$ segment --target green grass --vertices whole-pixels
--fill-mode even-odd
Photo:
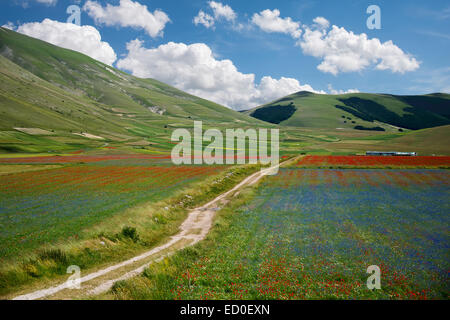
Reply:
[[[294,107],[292,103],[288,105],[275,105],[267,106],[254,110],[250,115],[255,118],[268,122],[272,123],[277,124],[290,118],[294,114],[296,110],[295,105]]]

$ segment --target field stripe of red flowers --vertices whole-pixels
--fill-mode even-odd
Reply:
[[[0,164],[16,164],[39,163],[75,163],[86,162],[84,163],[96,162],[112,160],[132,160],[136,159],[145,160],[170,160],[170,155],[150,155],[128,154],[106,155],[81,155],[75,154],[68,156],[41,156],[9,158],[0,158]]]
[[[171,163],[171,155],[157,155],[135,154],[126,154],[104,155],[80,155],[82,151],[72,152],[72,155],[56,156],[42,156],[24,157],[0,158],[0,164],[59,164],[82,163],[90,163],[112,161],[149,161],[157,163]],[[235,162],[239,159],[243,159],[248,162],[249,159],[255,159],[249,156],[239,157],[236,154],[230,157],[225,154],[223,156],[223,163],[232,158]],[[195,159],[195,156],[191,156],[191,160]],[[281,159],[287,158],[287,156],[282,156]],[[199,158],[204,159],[204,155]],[[255,158],[259,160],[259,156]]]
[[[333,155],[325,156],[309,155],[301,158],[297,163],[298,166],[307,167],[335,166],[374,167],[392,166],[399,167],[450,167],[450,156],[350,156],[339,156]]]

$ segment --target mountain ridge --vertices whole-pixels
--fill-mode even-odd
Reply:
[[[288,126],[301,127],[327,127],[334,128],[338,127],[353,128],[357,126],[373,127],[378,123],[385,124],[381,127],[385,130],[390,126],[413,130],[442,126],[450,124],[450,94],[437,93],[422,95],[399,95],[385,94],[353,93],[333,95],[318,94],[306,91],[299,92],[286,96],[264,105],[248,110],[244,113],[264,121]],[[292,113],[292,108],[296,109]],[[318,121],[318,116],[322,118]],[[324,123],[326,119],[329,123]]]
[[[168,153],[174,148],[169,136],[174,128],[192,129],[194,120],[204,121],[204,128],[248,128],[263,127],[280,128],[281,152],[360,152],[370,147],[366,138],[376,137],[384,133],[371,130],[385,130],[387,135],[381,139],[381,146],[396,139],[408,147],[409,142],[421,143],[421,152],[448,154],[447,147],[433,142],[438,137],[444,141],[450,127],[448,123],[448,95],[441,93],[427,94],[417,100],[415,96],[403,96],[412,106],[392,95],[384,94],[371,94],[321,95],[305,91],[301,91],[247,111],[238,112],[210,101],[192,95],[153,79],[140,79],[74,51],[61,48],[42,41],[2,28],[0,32],[0,127],[0,153],[51,153],[62,154],[74,152],[135,152],[157,154]],[[369,100],[382,106],[385,101],[390,102],[387,115],[408,113],[407,107],[413,107],[426,114],[425,120],[444,124],[437,129],[429,132],[413,132],[404,139],[403,134],[412,131],[392,122],[377,118],[381,114],[372,114],[358,99]],[[269,115],[277,117],[276,124],[253,118],[250,114],[261,108],[271,106],[275,108]],[[436,99],[445,103],[426,104],[429,98]],[[279,108],[289,111],[285,114],[276,113]]]
[[[169,129],[179,127],[192,127],[193,120],[202,120],[214,126],[267,126],[266,123],[213,102],[187,93],[156,80],[138,78],[95,60],[81,53],[58,47],[46,42],[23,35],[1,27],[0,36],[0,79],[2,83],[0,90],[1,117],[0,122],[0,150],[7,151],[14,150],[28,152],[73,150],[81,147],[98,146],[103,142],[92,140],[93,135],[100,137],[107,143],[123,142],[146,144],[169,149]],[[34,128],[49,131],[52,135],[43,135],[23,133],[15,128]]]

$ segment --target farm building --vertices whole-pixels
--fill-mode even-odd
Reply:
[[[417,156],[417,153],[415,152],[405,152],[387,151],[368,151],[367,150],[366,155],[371,156]]]

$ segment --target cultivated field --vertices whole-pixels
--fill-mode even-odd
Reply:
[[[393,168],[450,168],[450,157],[446,156],[435,157],[431,156],[413,156],[415,157],[407,156],[305,156],[298,161],[297,166],[304,167],[325,167],[362,168],[366,167],[373,168],[384,168],[388,167]]]
[[[156,202],[169,196],[189,183],[218,172],[221,168],[213,166],[182,166],[174,167],[155,164],[146,160],[111,160],[36,172],[27,172],[0,176],[0,223],[3,227],[0,236],[0,255],[2,260],[22,254],[27,250],[62,239],[78,238],[81,231],[125,209],[146,201]]]
[[[78,52],[62,48],[2,27],[0,35],[0,299],[19,297],[62,299],[102,294],[93,298],[138,299],[306,299],[327,298],[350,299],[373,298],[411,299],[448,298],[449,243],[450,95],[443,93],[412,96],[360,93],[332,95],[298,92],[251,110],[240,112],[182,91],[157,80],[138,78]],[[202,121],[202,130],[216,129],[225,134],[228,129],[279,129],[279,159],[286,162],[278,175],[259,179],[261,165],[173,166],[170,155],[179,141],[171,135],[178,129],[186,129],[196,141],[195,121]],[[80,267],[84,280],[82,290],[68,293],[61,289],[56,296],[52,288],[66,285],[67,268],[74,265]],[[378,265],[382,272],[382,291],[369,291],[365,284],[368,265]],[[416,151],[421,157],[360,157],[368,151]],[[246,149],[243,155],[248,160],[260,146],[252,136],[244,147],[225,145],[222,152]],[[206,135],[202,142],[193,144],[194,152],[213,143]],[[50,288],[53,294],[34,295]]]
[[[141,277],[116,284],[107,297],[122,299],[414,299],[449,298],[449,218],[450,174],[447,170],[403,169],[306,169],[295,167],[281,170],[278,175],[269,177],[254,191],[247,191],[233,207],[222,211],[216,221],[215,229],[207,240],[193,249],[188,249],[157,265],[150,267]],[[365,272],[369,265],[378,265],[381,270],[381,290],[368,290],[366,284],[369,275]]]
[[[211,166],[173,166],[167,156],[131,155],[72,155],[62,156],[15,158],[1,158],[0,163],[4,163],[5,172],[0,175],[0,294],[5,294],[23,285],[60,276],[65,277],[67,266],[75,264],[86,270],[95,266],[125,259],[165,241],[167,237],[177,232],[180,224],[186,217],[189,208],[209,200],[227,190],[256,169],[251,167]],[[37,170],[30,170],[35,166]]]

